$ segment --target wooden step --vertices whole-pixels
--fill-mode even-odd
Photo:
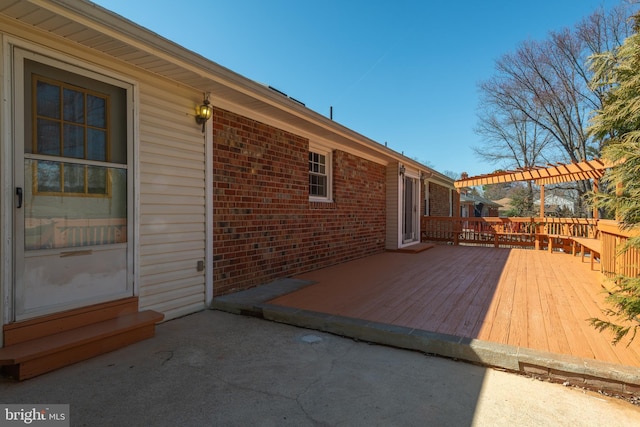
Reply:
[[[393,252],[404,253],[419,253],[432,248],[436,245],[432,243],[420,242],[403,248],[399,248],[391,251]]]
[[[118,300],[102,303],[13,323],[3,326],[5,348],[0,349],[0,365],[4,365],[3,371],[13,377],[22,380],[104,353],[153,336],[155,331],[155,324],[163,319],[163,315],[155,312],[138,312],[138,297],[131,297]]]
[[[4,326],[4,346],[9,346],[34,339],[51,335],[74,329],[86,325],[100,322],[123,315],[138,312],[138,297],[129,297],[109,302],[96,304],[75,309],[38,317],[31,319],[8,324]]]
[[[19,380],[27,379],[105,353],[154,336],[155,332],[155,324],[163,319],[163,314],[150,310],[125,314],[114,318],[82,326],[51,335],[41,337],[11,345],[0,349],[0,364],[7,375]]]

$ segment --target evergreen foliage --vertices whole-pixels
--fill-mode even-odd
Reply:
[[[607,173],[602,181],[610,191],[592,194],[592,200],[598,207],[615,214],[622,227],[631,230],[640,230],[640,36],[639,29],[640,15],[635,15],[636,24],[634,33],[618,48],[592,57],[591,64],[594,75],[592,82],[593,87],[605,91],[605,99],[602,107],[592,119],[591,131],[593,136],[603,142],[602,157],[616,164]],[[609,319],[589,318],[591,325],[601,331],[608,330],[614,333],[613,343],[617,343],[628,335],[631,344],[640,327],[640,277],[619,276],[612,279],[610,286],[606,288],[608,295],[607,300],[611,307],[603,312]],[[629,239],[620,252],[627,251],[632,248],[640,250],[640,236]]]

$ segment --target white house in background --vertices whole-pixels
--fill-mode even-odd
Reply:
[[[545,212],[552,213],[556,211],[561,209],[565,209],[575,214],[575,201],[568,198],[552,194],[550,195],[545,195]],[[533,202],[536,206],[540,206],[540,201],[539,199]]]

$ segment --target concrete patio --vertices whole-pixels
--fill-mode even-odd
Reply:
[[[640,407],[598,394],[481,367],[385,346],[371,345],[334,335],[212,310],[201,312],[160,324],[155,337],[107,354],[22,382],[0,378],[0,403],[25,405],[34,403],[70,405],[69,419],[72,426],[185,426],[426,426],[552,426],[563,425],[596,426],[621,426],[640,425]]]
[[[585,320],[590,317],[601,316],[604,305],[599,273],[591,270],[589,263],[567,254],[517,249],[438,246],[422,253],[384,253],[264,285],[247,291],[215,298],[214,308],[319,330],[363,340],[535,375],[561,382],[619,393],[640,394],[640,354],[637,340],[627,348],[624,343],[612,346],[609,335],[595,331]]]

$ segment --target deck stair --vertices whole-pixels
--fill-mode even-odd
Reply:
[[[156,323],[162,321],[164,315],[154,311],[138,311],[138,297],[132,297],[13,323],[4,326],[4,348],[0,348],[0,365],[4,374],[19,380],[27,379],[84,360],[97,356],[154,336]]]
[[[392,250],[392,252],[407,253],[419,253],[432,248],[436,245],[432,243],[423,242],[419,242],[409,246]]]

